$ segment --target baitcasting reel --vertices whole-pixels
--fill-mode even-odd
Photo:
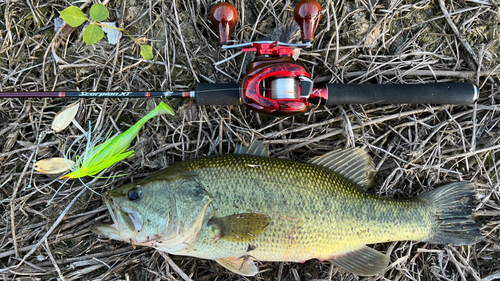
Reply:
[[[241,101],[248,107],[256,111],[267,114],[280,115],[285,115],[294,114],[306,111],[309,105],[309,101],[313,88],[313,83],[308,72],[301,66],[295,63],[292,47],[307,47],[311,43],[301,44],[286,44],[278,42],[270,42],[262,41],[236,45],[225,46],[222,48],[242,48],[242,52],[256,52],[256,59],[249,66],[249,68],[241,83]]]
[[[248,66],[248,70],[241,83],[240,92],[240,99],[242,103],[251,109],[262,113],[276,115],[289,115],[303,112],[307,110],[313,89],[313,83],[308,72],[293,59],[293,48],[310,47],[314,39],[314,32],[321,17],[321,5],[315,0],[303,0],[295,7],[294,18],[301,28],[302,40],[305,44],[292,44],[270,41],[261,41],[232,45],[228,45],[231,31],[236,23],[237,17],[237,12],[234,6],[226,2],[219,3],[212,8],[210,15],[211,20],[217,30],[219,37],[219,41],[223,49],[230,49],[241,48],[243,52],[255,52],[256,59]]]

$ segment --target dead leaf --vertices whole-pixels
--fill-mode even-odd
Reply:
[[[79,107],[79,102],[76,102],[65,107],[58,113],[56,115],[52,123],[51,128],[55,133],[59,132],[65,129],[74,119],[78,111]]]
[[[102,26],[102,30],[107,34],[108,42],[113,45],[116,45],[118,41],[122,36],[122,32],[120,30],[116,29],[116,23],[114,22],[101,22],[101,24],[112,27],[114,27],[114,28],[110,28],[108,27]]]
[[[39,172],[46,174],[57,174],[65,172],[75,165],[75,162],[72,161],[64,158],[59,157],[55,157],[53,158],[45,159],[38,161],[34,164],[34,169]]]

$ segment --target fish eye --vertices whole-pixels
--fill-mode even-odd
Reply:
[[[141,198],[142,193],[138,186],[135,188],[130,190],[127,195],[129,200],[131,201],[135,201]]]

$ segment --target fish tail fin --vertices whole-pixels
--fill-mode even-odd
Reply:
[[[440,187],[432,191],[421,194],[417,197],[428,203],[435,215],[435,223],[431,231],[429,238],[426,242],[437,244],[468,245],[477,243],[482,240],[482,236],[476,223],[472,218],[476,206],[475,199],[476,188],[475,184],[467,182],[453,182]]]

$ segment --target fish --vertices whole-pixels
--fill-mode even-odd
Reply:
[[[390,260],[388,256],[367,246],[371,244],[405,240],[410,240],[438,244],[469,245],[481,242],[482,236],[474,218],[476,184],[469,182],[452,182],[409,199],[395,200],[365,192],[374,182],[376,171],[370,155],[359,147],[332,151],[304,162],[270,158],[268,146],[256,141],[247,148],[240,146],[233,155],[210,156],[178,162],[141,180],[107,192],[102,197],[109,211],[113,223],[93,225],[92,231],[102,237],[154,248],[172,254],[213,260],[230,271],[245,276],[255,276],[259,271],[256,261],[303,262],[310,259],[329,260],[337,267],[360,276],[372,276],[384,270]]]

